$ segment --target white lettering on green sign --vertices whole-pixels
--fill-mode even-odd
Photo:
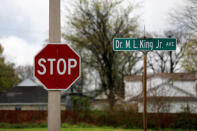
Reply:
[[[113,47],[115,51],[122,51],[120,50],[124,51],[125,49],[125,51],[132,50],[176,50],[176,39],[174,38],[160,38],[148,39],[144,39],[128,38],[115,38],[113,41],[114,44]]]

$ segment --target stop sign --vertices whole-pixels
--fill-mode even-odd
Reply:
[[[80,76],[80,57],[72,48],[65,44],[49,44],[46,46],[35,56],[34,61],[34,74],[37,79],[42,83],[47,90],[65,90],[69,88]]]

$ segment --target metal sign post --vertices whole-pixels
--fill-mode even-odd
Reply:
[[[48,92],[48,131],[60,131],[61,129],[61,95],[60,90],[51,90],[49,91]],[[49,43],[60,43],[61,41],[61,32],[60,15],[60,0],[49,0]]]
[[[80,77],[80,71],[81,59],[79,55],[72,48],[66,44],[62,44],[61,41],[61,36],[60,13],[60,0],[49,0],[49,43],[51,44],[47,44],[34,58],[34,75],[42,84],[45,89],[48,90],[48,131],[60,131],[61,129],[61,90],[65,90],[69,89],[74,82]]]

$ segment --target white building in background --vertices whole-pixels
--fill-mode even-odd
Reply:
[[[174,113],[183,112],[186,107],[190,107],[186,109],[190,109],[189,110],[194,113],[197,113],[197,81],[196,74],[194,73],[175,73],[171,74],[167,73],[161,73],[163,74],[158,74],[148,75],[147,78],[147,102],[148,100],[147,111],[150,112],[163,112]],[[134,104],[137,104],[138,110],[138,112],[143,112],[143,103],[142,82],[142,76],[139,76],[134,75],[130,76],[125,76],[124,80],[125,86],[125,97],[126,101],[129,101]]]

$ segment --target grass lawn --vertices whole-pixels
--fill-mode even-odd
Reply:
[[[107,128],[109,129],[105,128],[107,129],[103,128],[62,128],[61,131],[143,131],[141,130],[136,130],[122,129],[113,129]],[[0,131],[47,131],[47,129],[45,128],[33,128],[29,129],[31,128],[21,129],[22,128],[18,129],[0,129]]]
[[[61,131],[143,131],[143,129],[123,129],[107,128],[102,127],[100,128],[97,127],[93,128],[78,128],[72,127],[74,128],[70,127],[72,128],[62,128]],[[26,128],[22,129],[20,128],[18,129],[0,129],[0,131],[47,131],[47,128]],[[172,129],[165,129],[163,130],[158,130],[161,131],[195,131],[193,130],[182,130],[176,129],[178,130]],[[148,130],[149,131],[159,131],[157,130],[150,130],[152,129]]]

